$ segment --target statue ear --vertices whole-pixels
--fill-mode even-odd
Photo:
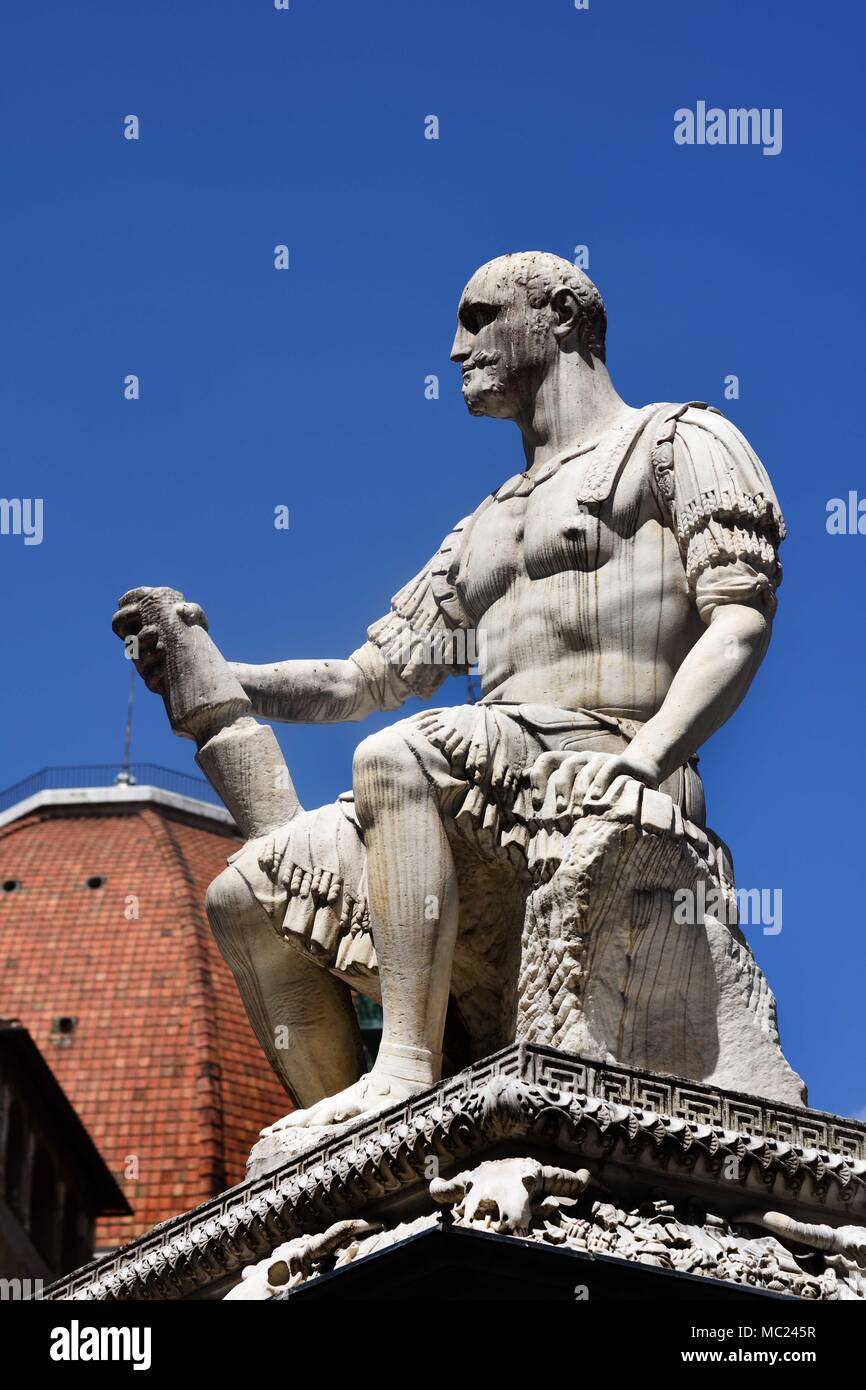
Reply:
[[[574,291],[566,286],[560,286],[551,293],[549,303],[554,319],[553,334],[561,346],[572,334],[579,333],[581,325],[581,312],[578,299]]]

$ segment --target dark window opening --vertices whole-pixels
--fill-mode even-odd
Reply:
[[[99,875],[90,876],[86,881],[86,887],[91,890],[97,890],[102,888],[107,881],[105,876]]]
[[[1,886],[3,894],[10,894],[18,891],[21,887],[21,882],[18,880],[9,878],[3,881]]]
[[[51,1026],[51,1033],[55,1041],[70,1042],[77,1026],[77,1016],[63,1015],[53,1018]]]

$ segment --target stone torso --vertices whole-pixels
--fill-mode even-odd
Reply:
[[[603,503],[581,504],[581,483],[594,458],[592,450],[570,460],[524,495],[507,484],[476,511],[466,530],[454,578],[463,609],[476,631],[482,687],[486,701],[545,703],[567,708],[586,707],[641,719],[656,713],[680,663],[703,629],[690,599],[675,536],[664,521],[651,485],[650,442],[644,430],[610,494]]]

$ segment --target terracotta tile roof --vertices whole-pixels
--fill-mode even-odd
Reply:
[[[0,893],[0,1014],[20,1019],[30,1031],[133,1208],[133,1216],[105,1219],[96,1232],[99,1247],[121,1243],[242,1179],[246,1156],[260,1128],[290,1108],[290,1102],[257,1047],[232,976],[211,936],[203,906],[207,885],[220,871],[239,841],[202,822],[155,805],[132,807],[68,807],[31,815],[0,828],[0,885],[15,881],[20,887]],[[97,877],[105,880],[100,888],[86,885]]]

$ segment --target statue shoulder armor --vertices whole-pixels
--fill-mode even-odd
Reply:
[[[462,519],[444,539],[429,568],[430,589],[434,602],[451,627],[458,628],[468,627],[469,623],[457,593],[456,580],[463,542],[476,513]]]
[[[653,483],[658,502],[677,538],[690,586],[694,588],[703,573],[736,563],[747,564],[764,575],[774,589],[782,579],[777,551],[787,531],[773,487],[760,459],[736,426],[717,410],[699,401],[664,409],[652,420],[651,452]]]

